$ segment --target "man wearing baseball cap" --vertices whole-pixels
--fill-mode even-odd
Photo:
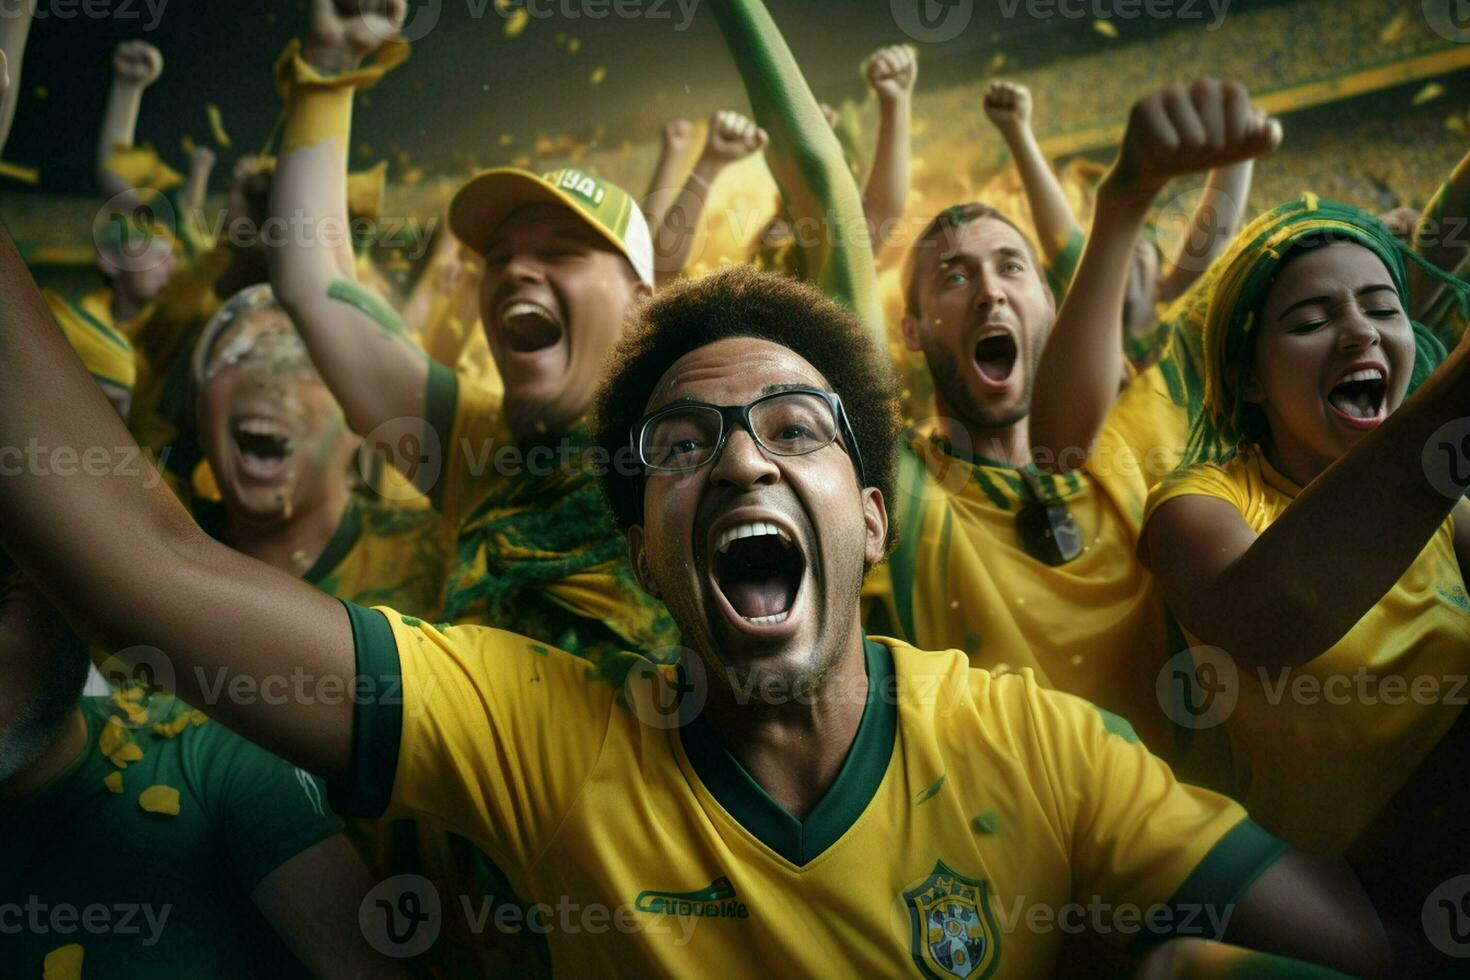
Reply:
[[[330,240],[332,228],[346,228],[344,184],[353,90],[373,84],[406,54],[387,15],[343,11],[327,0],[316,0],[310,37],[288,49],[277,64],[278,87],[286,101],[284,132],[271,198],[271,215],[285,219],[308,217],[305,230],[271,255],[272,284],[353,427],[426,493],[440,513],[452,556],[441,620],[511,627],[596,660],[623,649],[662,649],[674,642],[673,625],[662,605],[638,591],[596,483],[600,469],[633,462],[600,458],[583,424],[601,378],[603,358],[621,335],[626,313],[653,292],[653,249],[644,216],[627,192],[582,170],[566,169],[539,176],[518,169],[493,169],[478,174],[458,192],[450,208],[450,229],[484,261],[479,313],[505,393],[491,392],[427,358],[409,339],[396,313],[355,280],[347,235]]]

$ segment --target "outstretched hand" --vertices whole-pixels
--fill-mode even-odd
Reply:
[[[719,165],[724,165],[735,162],[763,149],[768,143],[768,134],[745,115],[729,110],[719,110],[711,117],[708,137],[703,155],[707,162]]]
[[[1251,101],[1245,86],[1231,80],[1203,79],[1186,86],[1177,83],[1139,100],[1132,108],[1119,154],[1106,180],[1111,186],[1154,193],[1173,177],[1233,164],[1270,153],[1279,145],[1282,135],[1280,123]]]
[[[156,82],[161,75],[164,63],[161,53],[157,48],[147,42],[134,40],[120,43],[115,50],[112,63],[114,79],[119,82],[123,82],[145,87]]]
[[[362,60],[380,49],[385,43],[398,37],[407,15],[407,0],[312,0],[309,32],[306,45],[308,59],[318,67],[334,71],[349,70]]]

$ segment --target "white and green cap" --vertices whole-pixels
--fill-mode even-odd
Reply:
[[[526,206],[545,204],[564,206],[583,219],[629,260],[638,277],[652,289],[654,282],[653,245],[645,217],[631,195],[618,186],[571,167],[538,175],[515,168],[494,168],[475,175],[456,193],[449,210],[450,228],[465,246],[480,254],[486,252],[496,229],[514,212]]]

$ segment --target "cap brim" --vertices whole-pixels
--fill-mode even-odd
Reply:
[[[528,206],[545,205],[561,206],[571,211],[618,252],[633,261],[626,244],[588,214],[574,198],[532,173],[514,168],[497,168],[484,171],[471,178],[454,196],[449,209],[449,227],[462,244],[481,256],[486,252],[496,230],[514,212]]]

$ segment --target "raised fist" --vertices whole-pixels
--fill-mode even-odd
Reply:
[[[866,81],[881,101],[893,101],[908,95],[913,89],[917,74],[917,59],[914,49],[907,45],[894,45],[879,49],[870,57],[865,66]]]
[[[692,141],[695,131],[694,123],[687,119],[677,118],[667,122],[663,127],[662,134],[665,145],[676,150],[681,150],[688,147]]]
[[[115,50],[112,63],[114,78],[118,81],[144,86],[151,85],[160,77],[163,69],[163,57],[157,48],[143,41],[129,41],[120,43]]]
[[[711,118],[704,154],[705,160],[722,165],[735,162],[764,148],[769,140],[766,132],[758,127],[752,120],[737,112],[726,110],[719,110]]]
[[[191,153],[191,167],[195,170],[211,170],[216,162],[216,155],[210,148],[202,146],[196,146]]]
[[[1028,88],[1022,84],[1001,80],[994,80],[989,83],[983,102],[985,113],[993,125],[1002,130],[1018,130],[1030,127],[1032,107],[1032,98]]]
[[[1173,84],[1134,103],[1118,156],[1108,180],[1115,185],[1155,191],[1172,178],[1250,159],[1273,151],[1281,141],[1281,124],[1251,102],[1247,89],[1235,81],[1204,78],[1187,85]]]
[[[407,0],[312,0],[308,44],[308,56],[315,64],[324,56],[328,60],[346,59],[355,64],[378,50],[386,42],[397,38],[407,16]],[[317,65],[340,71],[349,66],[341,64]]]

